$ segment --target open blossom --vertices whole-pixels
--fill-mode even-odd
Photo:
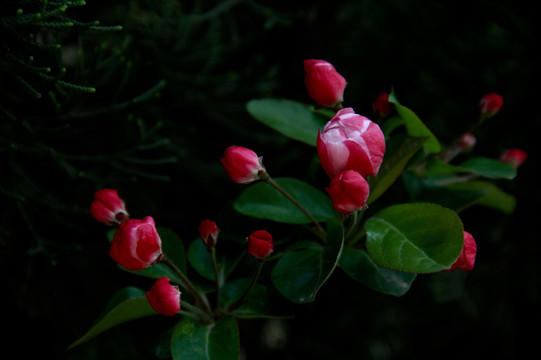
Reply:
[[[199,226],[198,230],[199,230],[200,237],[204,245],[208,248],[215,246],[217,242],[219,231],[217,224],[213,221],[207,219],[202,221]]]
[[[500,161],[507,163],[511,165],[516,168],[518,168],[525,161],[527,157],[527,153],[524,150],[516,148],[512,148],[505,151],[504,151],[500,157]]]
[[[334,178],[326,189],[333,202],[333,206],[339,213],[348,214],[354,211],[361,209],[365,206],[370,190],[367,181],[358,173],[352,170],[348,170],[341,173]]]
[[[338,108],[343,101],[343,96],[346,84],[346,81],[342,75],[337,72],[331,63],[323,60],[309,59],[304,60],[305,78],[305,84],[310,97],[316,101],[320,105],[325,107]]]
[[[500,94],[494,93],[489,93],[482,97],[479,106],[479,110],[481,115],[486,118],[491,117],[497,114],[500,110],[503,105],[503,98]]]
[[[472,235],[464,230],[464,244],[461,253],[455,262],[451,266],[447,271],[451,271],[457,269],[465,271],[469,271],[473,269],[475,262],[476,255],[477,249],[476,243]]]
[[[241,184],[246,184],[258,180],[260,172],[265,170],[262,164],[262,158],[258,157],[256,153],[250,149],[238,146],[229,146],[224,152],[224,157],[220,160],[230,178],[234,181]]]
[[[263,259],[267,257],[272,253],[274,245],[272,236],[265,230],[259,230],[252,233],[247,239],[248,253],[258,259]]]
[[[120,225],[113,238],[109,254],[116,262],[128,270],[136,271],[150,267],[160,261],[163,257],[161,239],[155,227],[154,221],[152,217],[148,216],[141,220],[137,219],[130,219]]]
[[[179,290],[178,286],[174,286],[169,283],[170,279],[166,277],[163,277],[156,280],[150,291],[146,292],[147,299],[154,310],[159,313],[169,316],[177,314],[181,307],[180,304],[181,293]]]
[[[319,132],[317,140],[317,150],[322,167],[331,179],[335,177],[340,173],[346,170],[352,170],[356,171],[364,177],[374,175],[378,172],[382,162],[385,151],[385,140],[384,135],[379,126],[366,117],[356,114],[352,108],[345,108],[338,111],[335,115],[323,128],[323,132]]]
[[[94,199],[89,208],[90,214],[98,221],[108,225],[118,225],[129,218],[129,216],[125,206],[125,202],[118,196],[118,191],[114,189],[102,189],[95,192]]]

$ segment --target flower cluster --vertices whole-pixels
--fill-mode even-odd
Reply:
[[[162,246],[162,240],[156,227],[154,219],[150,216],[139,219],[129,218],[124,200],[119,197],[117,189],[102,189],[95,192],[94,199],[89,208],[90,213],[97,221],[110,225],[117,226],[110,245],[109,256],[121,266],[130,271],[137,271],[147,269],[161,262],[171,265],[166,259]],[[155,311],[168,316],[173,316],[180,311],[180,292],[178,286],[170,284],[171,279],[167,277],[160,277],[146,294],[147,300]],[[262,260],[271,254],[274,246],[272,236],[265,230],[259,230],[252,233],[247,239],[247,252],[257,259]],[[207,219],[201,222],[198,229],[201,241],[212,254],[214,260],[214,251],[220,230],[214,221]],[[197,298],[200,297],[189,281],[177,268],[173,267],[180,279],[186,281],[183,285],[191,291],[193,296]],[[242,148],[232,147],[228,153],[230,158],[240,154],[242,159],[252,159],[243,152]],[[240,176],[246,179],[246,174],[241,175],[233,170],[233,176]],[[233,164],[233,168],[240,169],[237,164]],[[245,171],[251,172],[245,167]],[[252,154],[248,150],[248,155]],[[255,166],[260,169],[260,165]]]
[[[233,338],[222,335],[238,331],[234,318],[268,316],[265,284],[257,284],[263,265],[273,267],[267,274],[272,285],[289,300],[298,303],[313,301],[316,293],[338,266],[355,280],[383,293],[401,296],[408,290],[416,274],[458,270],[469,271],[475,267],[477,244],[472,234],[466,231],[456,209],[470,205],[471,199],[455,199],[456,190],[452,185],[459,183],[468,191],[469,180],[481,177],[511,179],[528,156],[524,150],[513,148],[502,153],[498,160],[483,158],[471,159],[456,165],[451,163],[472,150],[478,141],[473,133],[477,125],[498,113],[503,105],[502,95],[491,93],[481,98],[478,121],[448,146],[443,146],[414,113],[397,102],[394,94],[380,93],[373,103],[373,116],[384,126],[385,134],[377,123],[343,105],[346,81],[328,61],[309,59],[304,61],[306,90],[316,106],[271,102],[272,106],[293,106],[293,111],[275,111],[272,117],[263,111],[263,119],[278,117],[279,126],[290,126],[281,116],[289,113],[293,121],[299,118],[307,121],[302,127],[295,124],[291,133],[283,132],[298,140],[300,131],[306,136],[305,142],[314,146],[321,166],[318,170],[329,182],[325,192],[297,179],[287,178],[273,179],[263,164],[263,158],[251,149],[240,146],[227,146],[220,161],[227,174],[235,183],[249,185],[233,205],[243,215],[290,224],[303,225],[301,240],[288,246],[284,238],[277,241],[285,249],[273,257],[275,241],[270,233],[263,229],[253,231],[245,239],[243,255],[247,254],[255,267],[251,278],[228,279],[241,257],[233,257],[226,238],[218,243],[221,230],[215,221],[208,219],[199,222],[197,237],[185,251],[179,239],[164,228],[157,228],[153,217],[131,218],[116,189],[97,190],[89,212],[97,221],[117,228],[111,238],[109,256],[126,270],[157,279],[148,292],[139,291],[136,304],[147,301],[142,311],[149,315],[155,312],[168,316],[182,315],[171,341],[177,341],[176,348],[189,347],[194,338],[206,342],[211,331],[223,332],[212,340],[223,341]],[[412,199],[411,203],[396,204],[383,208],[370,218],[367,208],[405,172],[409,172],[403,184]],[[193,284],[184,273],[188,264],[198,273]],[[425,189],[429,195],[445,188],[442,198],[426,200]],[[193,328],[193,337],[185,342],[184,332]],[[403,125],[406,132],[395,136],[394,129]],[[477,194],[485,183],[477,181],[473,188]],[[320,122],[322,113],[327,116],[325,125]],[[179,286],[189,294],[183,299]],[[219,349],[229,348],[228,344],[220,344]],[[229,357],[239,358],[233,351]],[[303,111],[304,118],[296,116]]]
[[[319,133],[317,139],[317,151],[323,169],[331,179],[331,183],[327,189],[336,210],[341,213],[347,214],[365,207],[369,194],[369,186],[366,180],[368,176],[377,174],[382,163],[385,151],[385,137],[379,126],[366,117],[356,114],[352,108],[339,109]],[[334,67],[330,64],[324,68],[329,75],[318,77],[319,81],[306,82],[309,94],[320,93],[327,89],[336,89],[336,96],[342,95],[344,88],[339,88],[342,82],[336,80]],[[384,104],[388,104],[388,97],[378,100],[377,107],[381,113],[387,113],[391,110]],[[314,77],[314,70],[305,66],[308,80]],[[318,64],[327,63],[318,59]]]

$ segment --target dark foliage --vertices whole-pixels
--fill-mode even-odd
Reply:
[[[497,91],[505,97],[502,112],[479,130],[476,149],[482,156],[497,157],[504,148],[519,146],[530,154],[514,181],[501,186],[518,197],[518,207],[511,217],[485,208],[466,209],[460,216],[477,239],[479,250],[475,271],[465,274],[438,274],[421,277],[403,298],[390,298],[354,284],[338,270],[313,304],[293,307],[296,319],[275,321],[249,320],[240,322],[241,347],[247,359],[365,359],[476,358],[490,354],[493,359],[520,358],[534,350],[534,334],[529,330],[539,322],[540,276],[537,228],[539,193],[534,182],[538,158],[535,146],[541,122],[536,107],[539,56],[536,46],[538,31],[532,10],[506,1],[432,2],[417,0],[312,2],[239,0],[218,1],[132,0],[97,2],[18,0],[0,4],[0,248],[5,306],[11,320],[7,341],[21,359],[35,352],[40,358],[95,359],[153,359],[153,340],[173,322],[160,317],[125,324],[67,353],[67,346],[86,332],[112,294],[128,284],[148,288],[150,283],[119,271],[108,255],[105,228],[91,219],[87,210],[95,190],[104,187],[117,188],[135,217],[153,215],[158,225],[172,227],[187,243],[197,236],[197,224],[204,218],[223,219],[223,232],[245,237],[256,221],[231,214],[230,203],[241,189],[230,181],[218,162],[224,148],[234,144],[258,149],[272,175],[302,177],[309,172],[315,150],[287,140],[254,122],[245,111],[245,103],[253,98],[284,97],[310,103],[304,88],[302,62],[306,57],[329,60],[348,81],[344,103],[369,116],[372,102],[378,93],[394,89],[402,103],[415,110],[440,139],[450,143],[474,118],[481,95]]]

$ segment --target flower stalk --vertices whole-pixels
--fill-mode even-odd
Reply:
[[[260,275],[261,271],[264,261],[263,259],[257,259],[256,266],[256,267],[253,273],[250,283],[236,302],[230,306],[227,310],[229,311],[233,311],[234,310],[240,306],[244,299],[256,283]]]
[[[261,171],[259,174],[259,178],[267,183],[276,189],[305,214],[307,217],[314,225],[320,234],[324,239],[326,233],[322,226],[319,223],[305,207],[301,204],[290,194],[270,177],[270,175],[265,171]]]
[[[203,298],[199,292],[195,288],[183,272],[164,254],[162,261],[164,263],[173,270],[178,277],[181,281],[183,285],[186,289],[194,298],[196,303],[202,310],[208,314],[212,312],[208,304],[208,300]]]

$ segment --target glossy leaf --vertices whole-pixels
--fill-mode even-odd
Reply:
[[[343,233],[341,225],[335,221],[329,221],[327,231],[327,240],[324,246],[314,246],[300,250],[289,252],[279,259],[271,274],[271,279],[276,288],[288,299],[296,303],[305,303],[314,301],[318,291],[334,270],[341,252],[343,244]]]
[[[288,137],[302,142],[315,147],[319,129],[334,115],[323,112],[314,110],[312,106],[289,100],[283,99],[262,99],[248,101],[247,110],[255,119]]]
[[[480,205],[492,208],[508,214],[512,213],[516,206],[516,199],[514,196],[507,193],[494,184],[487,181],[479,181],[471,181],[464,183],[456,183],[447,187],[455,193],[455,194],[469,192],[477,192],[482,195],[477,199],[476,203]]]
[[[440,152],[442,148],[441,145],[435,136],[430,130],[420,119],[413,111],[406,107],[398,103],[394,93],[390,93],[389,100],[394,105],[399,115],[404,121],[408,134],[412,136],[419,137],[427,137],[424,147],[425,151],[432,153],[436,153]]]
[[[199,238],[191,242],[188,249],[188,253],[187,257],[190,264],[200,275],[209,280],[214,281],[214,270],[211,256],[206,247]],[[243,254],[241,253],[235,256],[221,256],[217,250],[217,261],[219,265],[219,270],[218,277],[221,283],[223,283],[228,275],[232,272]]]
[[[372,289],[385,294],[397,296],[402,296],[409,290],[411,285],[416,278],[416,274],[403,272],[394,271],[380,266],[373,262],[373,261],[365,250],[355,249],[348,247],[344,247],[339,262],[341,268],[353,279]]]
[[[106,307],[106,311],[99,317],[97,322],[91,327],[89,331],[75,342],[68,347],[70,349],[87,341],[113,327],[129,321],[148,316],[157,314],[149,304],[144,291],[133,287],[129,287],[118,291]]]
[[[262,285],[256,284],[249,292],[239,306],[232,310],[231,314],[237,318],[243,318],[247,319],[258,318],[283,318],[283,315],[278,315],[274,309],[274,305],[276,301],[270,289]],[[221,304],[224,309],[226,309],[235,303],[240,297],[248,286],[251,279],[238,279],[228,282],[221,290]]]
[[[370,191],[370,195],[366,204],[371,204],[385,192],[395,181],[402,173],[408,162],[417,151],[421,149],[427,138],[412,137],[406,136],[398,136],[390,139],[386,145],[387,149],[381,166],[377,175],[369,179]]]
[[[242,192],[234,204],[234,208],[240,213],[248,216],[280,222],[294,224],[306,224],[311,222],[304,213],[281,193],[270,185],[265,182],[259,182],[250,186]],[[307,183],[293,178],[278,178],[274,180],[310,212],[313,217],[318,221],[324,221],[328,219],[336,217],[336,213],[332,205],[332,202],[326,194]]]
[[[427,273],[434,272],[449,268],[461,252],[463,244],[463,227],[460,219],[454,211],[435,204],[424,203],[394,205],[384,209],[366,221],[365,226],[367,233],[367,248],[371,258],[379,265],[393,270],[417,273]]]
[[[171,341],[171,352],[174,360],[238,360],[240,352],[239,347],[239,338],[237,322],[233,317],[225,317],[212,324],[203,324],[188,317],[183,317],[173,334]]]
[[[513,179],[516,175],[516,168],[508,164],[495,159],[487,158],[476,158],[470,159],[460,164],[459,167],[470,171],[481,176],[489,178],[496,178]]]

